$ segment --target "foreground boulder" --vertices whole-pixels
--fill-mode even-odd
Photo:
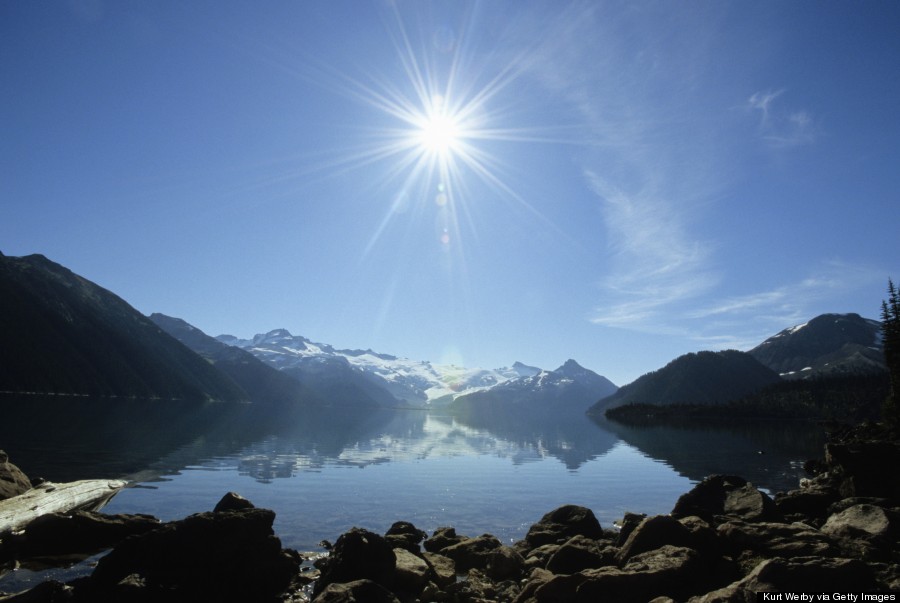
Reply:
[[[739,519],[743,521],[768,521],[780,519],[780,513],[773,500],[744,479],[738,476],[714,475],[706,478],[687,493],[680,497],[672,511],[672,515],[677,518],[691,516],[697,516],[707,521],[716,521],[719,517]]]
[[[531,526],[523,541],[516,544],[516,549],[527,551],[546,544],[563,544],[574,536],[579,535],[589,538],[602,538],[604,534],[600,524],[591,510],[585,507],[574,505],[564,505],[544,515],[538,522]]]
[[[31,558],[40,557],[45,564],[49,556],[76,556],[87,557],[95,553],[114,546],[129,536],[141,534],[157,529],[161,525],[158,519],[151,516],[138,514],[126,514],[108,515],[87,511],[75,511],[68,514],[54,513],[41,516],[29,523],[21,534],[5,539],[0,559],[6,558],[26,561]]]
[[[393,586],[396,563],[396,555],[392,546],[385,538],[378,534],[361,528],[354,528],[341,535],[335,543],[329,556],[316,565],[322,572],[315,585],[314,596],[317,597],[322,594],[327,586],[336,583],[347,583],[362,580],[368,580],[388,589]]]
[[[90,577],[76,582],[76,598],[80,601],[276,601],[288,589],[299,572],[300,558],[295,552],[283,549],[272,529],[275,513],[268,509],[246,508],[237,510],[199,513],[178,521],[163,524],[155,530],[126,539],[100,560]]]
[[[824,559],[816,557],[801,557],[788,560],[780,558],[766,560],[760,563],[744,578],[730,585],[690,599],[688,603],[751,603],[757,601],[757,592],[767,592],[860,592],[884,589],[884,585],[877,584],[870,567],[858,560],[848,559]]]

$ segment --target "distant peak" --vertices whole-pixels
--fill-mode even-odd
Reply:
[[[529,377],[540,373],[541,369],[533,366],[527,365],[519,361],[515,361],[511,368],[521,377]]]
[[[253,337],[252,342],[255,345],[268,341],[288,338],[292,339],[293,336],[287,329],[279,328],[270,331],[264,334],[258,334]]]
[[[580,365],[573,359],[568,359],[566,362],[554,371],[559,373],[570,374],[574,372],[584,372],[586,369]]]
[[[279,328],[268,332],[266,335],[273,337],[294,337],[287,329]]]

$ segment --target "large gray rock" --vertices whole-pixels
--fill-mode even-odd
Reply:
[[[601,526],[591,510],[585,507],[574,505],[565,505],[546,514],[536,523],[531,526],[523,541],[516,544],[516,548],[524,554],[539,546],[547,544],[562,544],[574,536],[579,535],[598,540],[604,536]]]
[[[886,539],[892,531],[891,519],[887,512],[881,507],[868,504],[858,504],[830,516],[822,527],[821,531],[832,536],[842,538]]]
[[[696,552],[690,548],[668,546],[636,555],[622,567],[607,567],[586,570],[569,576],[561,575],[554,577],[534,590],[534,599],[540,603],[567,601],[579,603],[592,603],[598,601],[613,601],[624,603],[644,603],[656,597],[665,596],[681,599],[693,594],[706,577],[706,567]]]
[[[803,556],[834,557],[839,556],[840,550],[829,536],[807,525],[763,522],[753,523],[733,521],[720,525],[717,530],[720,540],[728,551],[736,555],[746,551],[765,557],[799,557]]]
[[[455,561],[457,571],[466,571],[472,569],[477,569],[484,572],[492,578],[497,579],[503,579],[518,578],[524,567],[524,560],[521,555],[510,547],[505,546],[495,537],[489,534],[485,534],[474,538],[467,538],[458,543],[442,549],[439,553]]]
[[[755,488],[743,478],[736,476],[714,475],[706,478],[678,499],[671,513],[676,518],[691,516],[698,516],[709,522],[715,521],[718,516],[726,516],[746,521],[771,521],[780,517],[777,507],[769,496]]]
[[[271,529],[276,514],[271,510],[250,508],[239,511],[199,513],[178,521],[167,523],[151,531],[125,539],[99,561],[91,577],[78,587],[79,598],[86,601],[145,600],[276,601],[287,590],[299,572],[300,558],[295,552],[282,549],[280,541]]]
[[[666,545],[681,547],[689,547],[692,543],[691,531],[676,519],[667,515],[659,515],[651,517],[647,517],[633,530],[620,549],[616,559],[621,565],[635,555],[656,549]]]
[[[525,560],[519,552],[511,547],[504,545],[489,552],[487,564],[484,568],[484,572],[492,579],[500,581],[507,580],[516,580],[520,579],[525,569]]]
[[[875,505],[863,503],[854,505],[831,515],[820,530],[837,540],[844,552],[844,556],[869,560],[892,560],[893,551],[897,544],[897,520],[894,512]]]
[[[599,541],[591,539],[581,535],[576,535],[564,543],[548,560],[546,569],[556,574],[573,574],[586,569],[597,568],[615,563],[615,549],[608,546],[602,546]]]
[[[418,594],[426,584],[430,570],[429,565],[424,559],[417,556],[404,548],[398,547],[393,549],[395,556],[395,568],[393,586],[395,592]]]
[[[756,601],[758,592],[842,592],[860,592],[877,588],[871,569],[864,562],[853,559],[834,559],[814,557],[803,557],[791,559],[778,558],[766,560],[757,565],[749,574],[739,581],[723,588],[690,599],[690,603],[752,603]]]
[[[393,584],[396,561],[396,556],[392,546],[379,534],[360,528],[355,527],[339,537],[328,557],[318,564],[321,573],[314,590],[314,595],[320,595],[329,584],[351,582],[359,580],[370,580],[389,589]]]
[[[730,517],[736,517],[746,521],[768,521],[780,519],[780,515],[774,501],[765,493],[757,489],[752,484],[748,483],[743,486],[726,492],[723,508],[723,514]]]
[[[777,509],[784,516],[790,518],[801,518],[805,520],[824,520],[830,505],[839,500],[840,496],[835,488],[813,486],[792,490],[785,493],[777,493],[774,500]]]

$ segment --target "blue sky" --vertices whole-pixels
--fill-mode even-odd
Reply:
[[[876,319],[889,276],[900,281],[900,4],[893,2],[441,2],[392,0],[317,2],[37,2],[0,3],[0,251],[7,255],[43,254],[120,295],[139,310],[179,316],[212,335],[227,333],[245,337],[279,327],[341,348],[371,348],[405,357],[494,368],[519,361],[552,369],[570,358],[622,385],[684,353],[706,349],[748,349],[781,329],[825,312],[856,312]]]

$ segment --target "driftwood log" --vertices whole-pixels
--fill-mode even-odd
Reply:
[[[0,501],[0,534],[10,531],[20,530],[37,517],[50,513],[66,513],[77,509],[96,510],[101,508],[119,491],[126,486],[127,482],[120,480],[82,480],[66,483],[56,483],[46,482],[20,495]]]

